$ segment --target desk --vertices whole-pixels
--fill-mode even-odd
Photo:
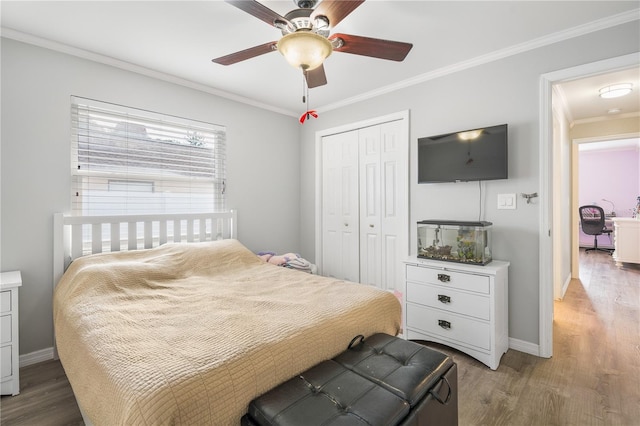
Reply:
[[[623,262],[632,263],[640,263],[640,220],[626,217],[618,217],[612,218],[614,225],[614,235],[615,249],[613,256],[617,266],[621,266]]]

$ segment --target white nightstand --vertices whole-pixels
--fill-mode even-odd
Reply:
[[[0,384],[1,395],[17,395],[19,392],[19,349],[18,290],[22,283],[20,270],[0,273],[0,369],[1,373]]]

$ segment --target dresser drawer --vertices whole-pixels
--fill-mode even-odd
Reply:
[[[4,291],[0,292],[0,312],[2,313],[11,311],[11,291]]]
[[[435,286],[410,282],[407,285],[407,301],[451,312],[486,320],[490,320],[491,304],[490,300],[487,295],[483,295],[463,292],[441,286]]]
[[[407,328],[421,331],[447,339],[456,341],[466,345],[471,345],[489,351],[491,347],[490,327],[488,323],[481,321],[463,317],[455,314],[437,310],[427,307],[416,305],[411,303],[407,303]]]
[[[452,288],[476,292],[485,294],[489,294],[490,290],[490,280],[489,276],[485,276],[440,269],[436,269],[411,265],[407,265],[407,280],[417,282],[446,286]]]
[[[5,346],[0,348],[0,377],[4,378],[12,375],[12,348],[9,344],[9,346]]]
[[[12,341],[12,315],[4,315],[0,317],[0,343],[3,344],[8,343]]]
[[[18,317],[19,305],[18,292],[19,288],[22,284],[20,271],[0,272],[0,372],[2,379],[0,383],[0,394],[5,395],[18,395],[20,390],[19,383],[19,336]]]

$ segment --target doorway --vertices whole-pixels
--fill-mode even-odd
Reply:
[[[579,205],[592,204],[599,205],[605,211],[605,224],[609,230],[613,228],[613,217],[630,217],[640,190],[640,137],[636,134],[614,134],[605,137],[599,136],[577,139],[573,140],[575,154],[573,158],[572,168],[576,171],[573,178],[577,196],[577,203],[573,207],[574,211]],[[577,247],[594,247],[594,236],[581,234],[573,243],[572,248],[577,251]],[[597,239],[599,248],[613,249],[613,236],[599,235]],[[575,279],[579,276],[578,268],[571,273]],[[579,229],[579,224],[575,224],[575,228]]]
[[[558,71],[541,76],[540,129],[541,140],[540,149],[540,186],[542,194],[540,208],[541,219],[539,232],[540,266],[539,357],[551,357],[553,344],[553,316],[554,282],[560,275],[558,262],[553,260],[566,255],[566,245],[563,252],[562,241],[567,239],[567,234],[572,232],[573,226],[563,230],[562,221],[567,221],[567,217],[575,217],[572,212],[562,208],[563,184],[566,192],[567,183],[566,178],[555,179],[570,167],[566,157],[561,157],[558,147],[554,145],[553,88],[557,84],[640,66],[640,58],[636,53],[593,63]],[[577,251],[569,249],[571,253],[572,271],[577,263]],[[576,204],[575,191],[571,188],[571,209]],[[575,224],[575,219],[568,222]]]

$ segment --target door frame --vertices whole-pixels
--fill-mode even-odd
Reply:
[[[347,132],[390,122],[404,120],[403,132],[406,139],[407,149],[407,153],[406,164],[407,168],[406,179],[407,196],[406,200],[406,231],[408,236],[409,230],[409,205],[410,199],[409,170],[409,159],[410,155],[409,138],[409,110],[404,110],[398,112],[322,130],[317,131],[315,135],[315,227],[315,249],[316,257],[315,261],[318,269],[318,273],[322,275],[323,268],[322,249],[323,240],[322,233],[322,186],[323,182],[322,145],[322,138],[330,135]],[[411,239],[407,237],[407,242]],[[408,254],[408,244],[406,248]]]
[[[540,79],[540,112],[539,122],[540,142],[539,157],[540,161],[539,182],[541,188],[539,230],[539,335],[538,356],[548,358],[553,355],[553,326],[554,292],[553,279],[555,275],[553,259],[554,250],[559,250],[559,241],[554,241],[552,230],[561,225],[554,222],[554,208],[559,209],[559,203],[553,201],[560,193],[561,182],[552,182],[553,168],[561,166],[553,157],[552,86],[557,83],[620,70],[640,65],[640,56],[638,52],[630,54],[543,74]]]

